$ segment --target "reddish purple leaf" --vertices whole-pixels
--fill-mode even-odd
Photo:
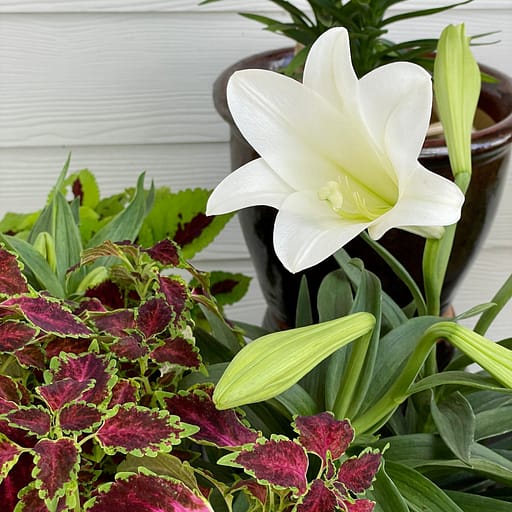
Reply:
[[[109,313],[94,315],[93,319],[94,323],[99,330],[106,332],[114,336],[125,336],[129,330],[135,329],[135,322],[134,311],[127,309],[122,309],[120,310]]]
[[[51,419],[50,415],[47,411],[35,406],[23,406],[10,412],[7,417],[10,424],[18,428],[22,428],[39,435],[46,435],[49,431],[51,424]]]
[[[35,445],[34,450],[37,455],[34,459],[35,469],[33,475],[40,483],[39,488],[43,498],[53,499],[55,497],[64,495],[64,485],[76,476],[77,470],[79,463],[79,451],[73,440],[68,438],[62,438],[55,441],[47,439],[43,439]]]
[[[371,485],[380,466],[381,458],[381,454],[372,452],[364,452],[359,457],[346,460],[340,467],[337,480],[343,484],[347,490],[357,493],[361,493],[368,489]]]
[[[171,320],[171,309],[164,299],[158,298],[153,298],[141,305],[138,310],[137,321],[137,328],[148,338],[160,333],[165,330]]]
[[[178,229],[173,238],[176,243],[181,247],[184,247],[192,242],[201,235],[204,229],[210,225],[214,218],[213,216],[206,216],[203,212],[199,213],[188,222],[184,224],[179,224]]]
[[[23,347],[27,343],[33,339],[37,332],[35,329],[25,324],[15,321],[7,321],[0,324],[0,352],[12,352]]]
[[[174,243],[168,239],[164,239],[153,246],[152,248],[143,251],[146,252],[150,255],[152,259],[161,263],[165,265],[177,266],[180,262],[178,249]]]
[[[21,448],[14,443],[9,440],[4,438],[5,439],[0,439],[0,480],[4,478],[7,474],[11,468],[16,462],[19,456],[22,452],[22,448]]]
[[[159,276],[160,289],[164,294],[168,304],[171,306],[173,312],[175,313],[176,317],[180,317],[184,309],[188,299],[188,293],[186,284],[174,278],[163,276]]]
[[[0,295],[11,296],[28,292],[28,287],[25,279],[19,267],[19,264],[14,254],[11,253],[4,248],[0,248]]]
[[[345,452],[354,438],[354,432],[348,420],[336,420],[333,414],[328,412],[322,412],[322,413],[306,417],[300,416],[295,419],[295,428],[299,435],[299,442],[305,447],[307,451],[317,454],[323,461],[325,465],[327,461],[327,453],[329,452],[334,460],[340,458]]]
[[[243,425],[234,410],[217,410],[213,402],[210,389],[196,389],[186,395],[180,394],[165,398],[166,407],[172,414],[176,414],[185,422],[198,426],[200,430],[192,436],[195,440],[208,442],[220,447],[228,447],[241,446],[248,443],[254,443],[259,438],[258,433]]]
[[[297,443],[289,440],[270,440],[263,444],[256,443],[252,449],[241,451],[234,461],[244,467],[249,473],[254,475],[258,480],[265,481],[273,485],[285,488],[297,489],[299,494],[304,494],[307,488],[307,483],[306,474],[308,466],[308,459],[304,448]]]
[[[151,356],[154,361],[161,363],[167,362],[191,369],[200,369],[201,361],[198,349],[189,342],[183,338],[178,337],[173,339],[171,338],[164,340],[164,345],[157,347],[151,352]]]
[[[106,307],[116,310],[124,307],[124,300],[121,291],[117,285],[111,281],[105,281],[96,286],[88,289],[85,293],[85,297],[96,298]]]
[[[32,480],[31,472],[33,468],[32,455],[28,453],[22,453],[15,466],[10,471],[6,478],[0,483],[1,508],[2,512],[13,512],[18,502],[18,492],[26,487]],[[34,512],[39,512],[38,508],[26,508],[25,511]],[[44,512],[48,512],[46,509]]]
[[[49,360],[54,356],[58,356],[61,352],[78,354],[82,354],[88,351],[91,340],[86,338],[68,338],[52,337],[46,346],[46,355]]]
[[[298,505],[297,512],[335,512],[338,510],[337,505],[337,499],[334,493],[326,487],[323,481],[316,479],[313,482],[310,488],[304,498],[301,504]]]
[[[53,411],[61,408],[66,404],[78,399],[86,389],[91,388],[94,384],[93,380],[78,381],[70,378],[66,378],[56,382],[38,387],[37,391]]]
[[[28,367],[37,368],[41,370],[45,370],[45,356],[41,348],[38,344],[32,344],[24,347],[14,353],[15,356],[20,364],[20,365]]]
[[[130,361],[134,361],[148,354],[149,349],[146,345],[142,343],[142,339],[141,334],[135,333],[133,335],[125,336],[120,338],[110,345],[110,349],[120,358],[125,359]]]
[[[240,480],[235,483],[232,488],[233,490],[240,489],[245,489],[262,504],[265,504],[267,497],[267,487],[259,483],[254,479],[247,479],[245,480]]]
[[[195,494],[181,483],[164,478],[166,477],[138,474],[130,474],[118,479],[112,486],[98,495],[92,507],[88,508],[88,512],[127,512],[143,511],[148,512],[213,512],[213,510],[202,497]]]
[[[0,399],[10,401],[19,404],[21,399],[21,395],[18,383],[8,376],[0,375]]]
[[[82,432],[87,430],[94,426],[98,426],[103,417],[102,415],[94,405],[81,402],[79,403],[71,404],[63,408],[60,412],[60,425],[63,431],[68,432]]]
[[[37,297],[21,296],[23,297],[13,298],[3,303],[6,305],[13,305],[19,307],[24,315],[31,323],[45,331],[65,336],[78,336],[91,334],[89,330],[81,320],[70,312],[61,306],[59,302],[49,300],[44,297]]]
[[[77,308],[74,309],[73,312],[75,315],[79,316],[86,312],[106,312],[107,310],[98,298],[93,297],[91,298],[85,298],[81,300]]]
[[[17,407],[16,403],[12,401],[6,400],[0,397],[0,415],[6,414],[11,411],[17,409]],[[2,432],[1,425],[0,423],[0,432]]]
[[[154,453],[160,451],[170,451],[173,444],[177,444],[180,434],[183,430],[176,419],[168,414],[165,410],[159,411],[136,406],[131,404],[119,408],[114,416],[107,419],[97,432],[96,436],[107,453],[121,452],[126,453]]]
[[[92,403],[97,404],[101,403],[108,395],[109,389],[109,382],[111,377],[108,360],[103,356],[98,355],[91,353],[80,355],[64,354],[60,357],[59,366],[54,373],[54,380],[62,380],[68,378],[81,382],[88,382],[91,378],[96,382],[93,388],[83,393],[82,400]]]
[[[112,407],[119,404],[120,405],[128,403],[133,403],[137,402],[137,389],[134,383],[129,380],[125,379],[119,379],[114,386],[112,390],[112,397],[109,404],[111,408]]]
[[[375,503],[369,500],[365,499],[357,499],[353,502],[345,501],[343,502],[347,512],[373,512],[375,505]]]

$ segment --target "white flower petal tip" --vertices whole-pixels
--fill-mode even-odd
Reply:
[[[234,119],[243,135],[262,158],[232,173],[214,191],[208,205],[208,213],[223,213],[258,204],[271,206],[279,210],[275,225],[274,244],[278,257],[291,272],[297,272],[321,262],[365,229],[376,239],[394,226],[426,236],[440,236],[445,226],[458,221],[464,197],[454,184],[430,172],[417,162],[425,136],[431,109],[432,94],[430,77],[422,68],[410,63],[393,63],[371,72],[359,80],[352,67],[348,34],[344,28],[334,28],[321,35],[311,49],[305,65],[304,84],[271,71],[249,70],[237,72],[228,83],[228,103]]]

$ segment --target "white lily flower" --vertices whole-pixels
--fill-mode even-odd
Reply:
[[[429,171],[418,163],[418,158],[430,119],[432,96],[430,75],[419,66],[404,62],[382,66],[358,80],[351,63],[348,33],[344,28],[333,28],[323,34],[312,47],[305,66],[303,83],[274,72],[262,70],[246,70],[235,73],[228,83],[228,103],[235,122],[244,136],[261,157],[243,166],[226,177],[214,190],[207,205],[207,215],[226,213],[250,206],[265,205],[278,209],[274,230],[274,246],[278,257],[289,271],[297,272],[321,262],[367,228],[372,239],[378,239],[391,228],[396,227],[426,236],[441,237],[444,226],[454,223],[459,219],[464,196],[455,184]]]

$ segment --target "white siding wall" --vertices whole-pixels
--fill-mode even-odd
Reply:
[[[224,0],[217,4],[199,7],[195,0],[0,0],[0,216],[7,211],[28,211],[40,207],[69,151],[73,152],[72,169],[87,167],[97,174],[103,193],[112,193],[133,183],[142,169],[158,185],[168,185],[176,189],[197,186],[213,187],[228,171],[227,128],[214,111],[211,96],[212,82],[222,70],[238,58],[267,49],[289,45],[288,41],[263,31],[259,25],[236,15],[241,10],[275,12],[275,6],[266,0]],[[475,0],[472,4],[444,14],[396,26],[391,34],[397,39],[436,36],[447,22],[466,22],[470,35],[501,29],[499,44],[475,49],[478,59],[512,74],[512,0]],[[487,301],[512,270],[512,172],[508,184],[497,218],[477,261],[459,291],[455,303],[458,313],[477,303]],[[214,244],[199,257],[199,265],[205,268],[228,268],[253,273],[236,219]],[[231,312],[234,317],[259,323],[264,307],[258,287],[254,282],[248,297]],[[512,310],[510,306],[499,318],[490,334],[497,339],[512,335]],[[417,8],[448,3],[439,0],[409,0],[406,7]]]

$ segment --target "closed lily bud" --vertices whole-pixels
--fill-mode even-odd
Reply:
[[[264,336],[248,344],[233,358],[216,386],[213,399],[218,409],[225,409],[262,401],[275,397],[289,388],[327,357],[343,346],[366,335],[370,336],[375,324],[375,317],[369,313],[361,312],[327,322],[285,331],[277,332]]]
[[[32,246],[44,257],[51,269],[55,272],[57,265],[56,253],[55,246],[55,241],[51,234],[47,232],[40,232],[37,236]]]

